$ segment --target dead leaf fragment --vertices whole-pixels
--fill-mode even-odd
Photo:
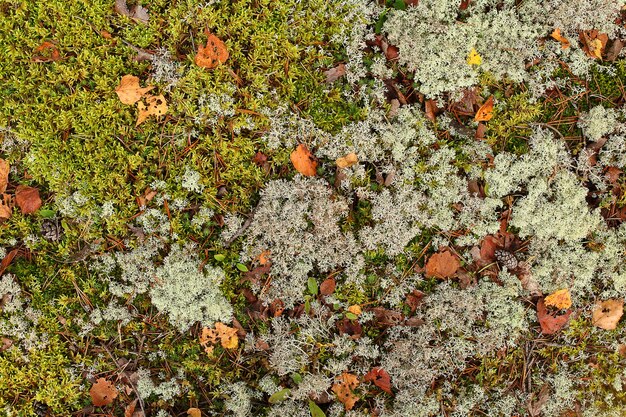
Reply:
[[[207,41],[206,46],[198,45],[198,51],[195,57],[195,62],[198,66],[211,69],[216,67],[227,60],[229,56],[229,53],[223,41],[213,34],[207,33]]]
[[[485,102],[478,110],[476,114],[474,119],[476,122],[489,121],[493,117],[493,113],[494,101],[493,96],[490,96]]]
[[[456,273],[460,265],[458,258],[448,251],[443,251],[432,255],[427,262],[425,268],[427,277],[447,278],[450,277]]]
[[[46,41],[39,46],[34,50],[36,54],[32,57],[32,61],[38,63],[55,62],[61,59],[59,51],[57,47],[52,42]]]
[[[201,417],[201,410],[197,408],[189,408],[187,411],[188,416],[193,417]]]
[[[389,394],[392,395],[390,376],[385,370],[379,367],[375,367],[368,372],[364,377],[365,381],[374,383],[377,387]]]
[[[546,308],[544,300],[540,299],[537,304],[537,315],[538,319],[541,329],[542,334],[547,334],[547,335],[556,333],[564,327],[567,323],[572,311],[568,311],[564,314],[556,316],[549,314]]]
[[[579,31],[579,39],[583,45],[583,50],[586,54],[588,56],[595,59],[602,59],[602,55],[608,41],[608,34],[600,33],[596,30],[590,30],[586,31]]]
[[[309,150],[305,144],[299,144],[295,150],[290,154],[290,159],[296,170],[303,175],[308,176],[315,176],[317,168],[317,160],[313,154]]]
[[[328,295],[332,294],[335,290],[336,286],[336,282],[334,278],[333,277],[329,277],[320,284],[320,288],[319,288],[321,296],[322,295]]]
[[[596,326],[606,330],[614,330],[623,314],[624,299],[610,299],[605,301],[601,301],[596,304],[592,313],[592,323]]]
[[[357,316],[359,316],[362,312],[362,310],[360,306],[358,305],[352,305],[348,307],[347,311]]]
[[[556,28],[551,34],[550,36],[554,39],[560,42],[561,44],[562,49],[566,49],[570,47],[570,42],[566,38],[562,36],[560,29],[561,28]]]
[[[126,75],[122,77],[119,85],[115,90],[120,100],[123,104],[132,105],[139,101],[146,93],[154,88],[154,86],[150,86],[141,88],[139,83],[140,81],[138,77],[131,75]]]
[[[566,289],[562,289],[555,292],[545,297],[544,301],[546,306],[551,307],[558,309],[566,309],[570,307],[572,303],[571,300],[571,296],[569,291],[566,287]]]
[[[343,403],[346,410],[351,410],[359,399],[359,397],[354,394],[353,391],[358,385],[359,383],[357,376],[349,373],[344,372],[340,376],[336,377],[335,382],[331,389],[336,395],[339,401]]]
[[[138,116],[136,126],[138,126],[146,120],[150,116],[154,116],[159,117],[165,115],[168,109],[167,102],[162,94],[157,96],[147,96],[145,100],[145,104],[141,101],[137,102],[138,112]]]
[[[205,352],[210,355],[213,351],[213,346],[219,341],[222,347],[226,349],[232,349],[237,348],[238,342],[237,329],[228,326],[218,321],[215,325],[215,329],[211,329],[204,327],[200,336],[200,344],[205,348]]]
[[[113,383],[109,382],[104,378],[99,378],[96,382],[91,388],[89,392],[92,399],[93,405],[97,407],[104,406],[111,404],[117,396],[118,392]]]
[[[335,160],[338,167],[342,169],[347,168],[354,165],[358,162],[358,158],[357,154],[352,152],[348,154]]]
[[[15,194],[15,200],[20,209],[23,214],[31,214],[37,211],[42,205],[42,201],[39,194],[39,190],[35,188],[23,185],[19,185],[16,189]]]
[[[345,64],[341,63],[335,67],[327,70],[323,73],[326,75],[326,83],[328,84],[332,83],[343,76],[346,73]]]
[[[134,6],[129,10],[126,0],[115,0],[115,10],[117,14],[123,15],[142,23],[147,23],[149,19],[148,11],[145,8],[138,4]]]
[[[8,183],[8,177],[9,175],[10,167],[9,163],[5,160],[0,158],[0,193],[4,193],[6,190]]]
[[[135,399],[129,404],[125,407],[124,416],[125,417],[133,417],[133,415],[135,412],[136,405],[138,401],[139,400]]]

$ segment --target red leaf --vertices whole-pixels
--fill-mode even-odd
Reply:
[[[333,277],[329,277],[321,283],[320,288],[320,293],[323,295],[329,295],[333,293],[335,291],[336,285],[335,279]]]
[[[363,377],[365,381],[374,383],[377,387],[389,394],[392,395],[390,376],[383,368],[375,367]]]
[[[539,323],[541,327],[541,333],[547,335],[556,333],[562,329],[567,323],[572,312],[573,311],[569,310],[565,313],[561,315],[555,316],[548,313],[543,299],[540,299],[537,304],[537,314]]]

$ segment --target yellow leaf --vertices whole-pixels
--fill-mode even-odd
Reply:
[[[470,65],[480,65],[482,62],[482,58],[478,53],[475,48],[472,47],[472,48],[469,53],[467,59],[467,64]]]
[[[126,75],[122,77],[120,84],[115,91],[119,98],[122,103],[130,105],[134,104],[140,100],[146,93],[154,88],[154,86],[150,86],[141,88],[139,84],[139,78],[135,76],[131,75]]]
[[[562,49],[566,49],[570,47],[570,43],[569,40],[562,36],[559,28],[557,28],[551,33],[551,37],[561,43]]]
[[[571,301],[571,297],[570,293],[568,289],[561,289],[545,297],[544,301],[546,306],[550,306],[559,309],[566,309],[570,307],[572,303]]]
[[[146,120],[149,116],[153,115],[158,117],[163,115],[167,113],[168,108],[167,103],[163,95],[156,96],[146,96],[145,104],[141,101],[137,103],[138,110],[139,110],[137,119],[136,126],[138,126]]]
[[[227,326],[220,322],[216,322],[215,328],[218,333],[222,347],[226,349],[232,349],[237,348],[238,344],[237,329]]]
[[[358,157],[356,153],[350,153],[342,157],[338,158],[336,161],[337,166],[342,169],[345,168],[349,167],[358,163]]]

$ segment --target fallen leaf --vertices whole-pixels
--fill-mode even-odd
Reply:
[[[352,391],[357,387],[359,383],[358,379],[355,375],[348,373],[344,372],[339,376],[335,378],[335,382],[332,386],[332,391],[336,394],[339,401],[343,403],[346,410],[351,410],[359,399]]]
[[[489,121],[493,116],[493,111],[494,103],[493,96],[490,96],[485,102],[478,110],[476,114],[474,119],[476,122]]]
[[[266,250],[262,252],[261,253],[258,257],[258,261],[261,266],[268,264],[270,261],[270,257],[269,259],[271,252],[268,250]]]
[[[443,251],[432,255],[428,260],[425,266],[427,277],[448,278],[455,274],[460,266],[458,258],[448,251]]]
[[[365,381],[374,383],[377,387],[389,394],[392,395],[390,376],[385,370],[379,367],[375,367],[368,372],[364,377]]]
[[[45,41],[39,46],[35,50],[36,55],[33,56],[32,61],[38,63],[55,62],[61,59],[59,51],[57,47],[51,42]]]
[[[216,67],[227,60],[229,56],[229,53],[223,41],[222,41],[213,34],[207,33],[207,41],[206,46],[198,45],[198,51],[195,57],[195,62],[198,66],[211,69]]]
[[[358,161],[358,157],[356,153],[350,153],[342,157],[338,158],[336,161],[337,166],[342,169],[347,168],[354,165],[359,162]]]
[[[313,154],[309,150],[305,144],[299,144],[295,150],[290,154],[290,159],[295,169],[302,174],[306,176],[315,176],[317,167],[317,160]]]
[[[336,282],[334,278],[333,277],[329,277],[320,284],[320,288],[319,288],[321,296],[322,295],[328,295],[332,294],[335,290],[336,286]]]
[[[358,305],[353,305],[348,307],[347,311],[357,316],[359,316],[362,312],[362,310],[360,306]]]
[[[89,392],[92,400],[93,405],[98,407],[103,406],[111,404],[117,396],[118,392],[113,383],[109,382],[104,378],[99,378],[96,382],[91,388]]]
[[[571,297],[570,293],[568,289],[561,289],[545,297],[544,301],[546,306],[551,307],[558,309],[567,309],[571,306],[572,302],[571,301]]]
[[[346,318],[337,321],[336,324],[340,334],[345,334],[350,335],[351,339],[356,340],[360,338],[362,334],[363,330],[361,324],[356,320],[352,320],[346,317]]]
[[[201,410],[197,408],[189,408],[187,411],[188,416],[193,417],[201,417]]]
[[[548,313],[543,299],[540,299],[537,304],[537,315],[538,319],[541,329],[542,334],[547,334],[545,335],[553,334],[557,332],[563,328],[567,323],[572,311],[568,311],[564,314],[556,316],[552,315]]]
[[[16,189],[15,194],[15,201],[18,206],[23,214],[30,214],[35,212],[42,206],[42,201],[39,194],[39,190],[35,188],[23,185],[19,185]]]
[[[135,412],[136,405],[138,401],[139,400],[135,399],[129,404],[125,407],[124,416],[125,417],[133,417],[133,415]]]
[[[148,23],[149,17],[147,10],[145,8],[138,4],[134,6],[129,10],[127,5],[126,0],[116,0],[114,5],[115,10],[118,14],[126,16],[142,23]]]
[[[612,62],[616,60],[620,54],[620,53],[624,46],[624,41],[623,41],[619,39],[614,39],[616,40],[613,40],[610,46],[606,51],[606,60]]]
[[[604,51],[606,45],[608,41],[608,34],[600,33],[596,30],[591,30],[587,31],[579,31],[579,39],[583,45],[583,50],[586,54],[588,56],[595,59],[602,59],[602,55]]]
[[[480,65],[482,62],[482,58],[478,53],[475,48],[472,47],[469,53],[466,61],[468,65]]]
[[[8,177],[9,175],[10,167],[9,163],[5,160],[0,158],[0,193],[4,193],[6,190],[8,183]]]
[[[141,100],[137,104],[138,110],[139,110],[137,119],[136,126],[138,126],[146,120],[149,116],[153,115],[159,117],[167,113],[168,107],[167,103],[163,95],[156,96],[147,96],[145,105]]]
[[[324,73],[326,77],[326,83],[328,84],[332,83],[338,79],[345,75],[346,71],[345,66],[345,64],[341,63],[336,66],[336,67],[328,69]]]
[[[311,416],[312,417],[326,417],[326,415],[316,403],[309,399],[308,401],[309,409]]]
[[[120,100],[123,104],[132,105],[139,101],[146,93],[154,88],[154,86],[150,86],[141,88],[139,82],[140,81],[138,77],[131,75],[126,75],[122,77],[119,85],[115,90]]]
[[[475,135],[475,139],[479,140],[483,140],[485,138],[485,134],[487,129],[485,124],[483,123],[479,123],[476,130]]]
[[[0,352],[2,352],[8,349],[13,345],[13,341],[10,339],[3,337],[0,340]]]
[[[434,122],[436,121],[436,113],[438,109],[435,100],[430,99],[425,101],[425,114],[428,119]]]
[[[213,351],[213,346],[209,345],[215,345],[219,341],[222,347],[226,349],[235,349],[238,345],[237,329],[228,326],[218,321],[215,325],[215,329],[211,329],[204,327],[200,336],[200,344],[205,348],[205,352],[210,355]]]
[[[562,36],[561,33],[560,28],[556,28],[551,34],[550,36],[554,39],[560,42],[561,44],[562,49],[566,49],[570,47],[570,43],[569,40]]]
[[[397,46],[393,45],[388,45],[384,53],[387,60],[392,61],[398,59],[399,55],[399,49]]]
[[[606,330],[614,330],[623,314],[624,299],[610,299],[605,301],[601,301],[596,304],[592,313],[592,323],[596,326]]]

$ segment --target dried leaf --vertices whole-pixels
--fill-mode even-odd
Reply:
[[[124,416],[125,417],[133,417],[133,415],[135,412],[136,405],[138,401],[139,400],[135,399],[129,404],[125,407]]]
[[[624,41],[623,41],[619,39],[614,39],[616,40],[613,40],[610,46],[606,51],[606,60],[612,62],[616,60],[619,57],[620,53],[624,46]]]
[[[327,70],[323,73],[326,75],[326,83],[328,84],[332,83],[343,76],[346,73],[345,64],[341,63],[335,67]]]
[[[0,158],[0,193],[4,193],[6,190],[8,183],[8,177],[9,175],[10,167],[9,163],[5,160]]]
[[[438,109],[435,100],[430,99],[425,101],[425,114],[428,119],[434,122],[436,121],[436,113]]]
[[[168,107],[167,103],[163,95],[153,96],[148,95],[145,100],[145,105],[141,100],[137,104],[138,110],[139,110],[137,119],[136,126],[138,126],[146,120],[149,116],[153,115],[159,117],[167,113]]]
[[[347,168],[354,165],[359,162],[358,161],[358,157],[356,153],[350,153],[342,157],[338,158],[336,161],[337,166],[340,168]]]
[[[377,387],[389,394],[392,395],[390,376],[385,370],[379,367],[375,367],[368,372],[364,377],[365,381],[374,383]]]
[[[442,252],[433,254],[427,262],[425,268],[427,277],[447,278],[453,276],[461,265],[458,258],[448,251],[444,251]]]
[[[567,324],[571,311],[568,311],[564,314],[556,316],[552,315],[548,313],[543,299],[540,299],[537,304],[537,313],[538,319],[541,329],[542,334],[553,334],[559,331]]]
[[[610,299],[605,301],[601,301],[596,304],[592,313],[592,323],[596,326],[606,330],[614,330],[623,314],[624,299]]]
[[[39,190],[35,188],[23,185],[19,185],[16,189],[15,194],[15,201],[18,206],[23,214],[30,214],[35,212],[42,206],[42,201],[39,194]]]
[[[227,326],[220,322],[215,323],[215,329],[203,328],[200,338],[200,344],[204,347],[207,354],[211,354],[213,350],[213,347],[208,345],[215,345],[219,341],[222,347],[226,349],[232,349],[237,348],[238,342],[237,329]]]
[[[317,167],[317,160],[313,154],[309,150],[305,144],[299,144],[295,150],[291,153],[290,158],[291,161],[297,171],[306,176],[315,176]]]
[[[188,416],[191,417],[201,417],[201,410],[197,408],[189,408],[187,411]]]
[[[602,59],[602,55],[604,51],[606,45],[608,41],[608,34],[600,33],[596,30],[590,30],[588,31],[579,31],[579,39],[583,45],[583,49],[587,56],[596,59]]]
[[[544,301],[546,306],[551,307],[558,309],[566,309],[570,307],[572,303],[571,300],[571,296],[569,291],[566,287],[566,289],[562,289],[555,292],[545,297]]]
[[[37,63],[54,62],[61,60],[59,50],[52,42],[46,41],[39,46],[35,49],[36,55],[33,56],[32,61]]]
[[[357,316],[359,316],[362,312],[362,310],[360,306],[358,305],[352,305],[348,307],[347,311]]]
[[[139,101],[146,93],[154,88],[154,86],[150,86],[141,88],[139,83],[140,81],[138,77],[131,75],[126,75],[122,77],[119,85],[115,90],[120,100],[123,104],[132,105]]]
[[[334,278],[333,277],[329,277],[320,284],[320,294],[323,295],[328,295],[332,294],[335,290],[336,286],[336,282]]]
[[[147,23],[149,18],[147,10],[140,5],[135,5],[129,11],[126,0],[115,0],[115,10],[118,14],[126,16],[142,23]]]
[[[263,266],[269,263],[270,263],[270,259],[271,251],[269,250],[264,250],[266,251],[262,251],[258,258],[259,265]]]
[[[482,58],[478,53],[475,48],[472,47],[469,53],[466,61],[468,65],[481,65],[482,61]]]
[[[346,410],[351,410],[359,399],[352,391],[358,386],[359,382],[357,376],[349,373],[344,372],[340,376],[336,377],[335,382],[331,389],[336,395],[339,401],[343,403]]]
[[[561,44],[562,49],[566,49],[570,47],[570,43],[569,40],[562,36],[561,33],[560,28],[556,28],[551,34],[550,36],[554,39],[560,42]]]
[[[118,392],[113,383],[109,382],[104,378],[99,378],[96,382],[91,388],[89,392],[92,399],[93,405],[97,407],[104,406],[111,404],[117,396]]]
[[[229,58],[229,53],[224,42],[214,35],[207,32],[207,41],[206,46],[198,45],[198,51],[195,57],[195,64],[201,67],[212,69],[225,62]]]
[[[479,109],[476,114],[474,120],[477,122],[488,121],[492,118],[493,114],[494,101],[493,96],[490,96],[485,102]]]

